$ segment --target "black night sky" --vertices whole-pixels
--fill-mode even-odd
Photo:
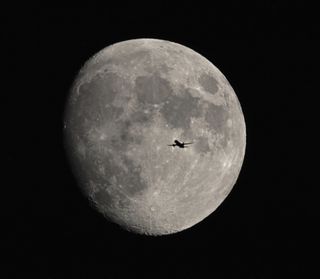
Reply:
[[[192,278],[308,278],[316,259],[316,228],[319,218],[317,181],[312,178],[319,164],[315,158],[318,110],[314,109],[319,93],[318,79],[319,25],[314,8],[294,1],[260,1],[250,5],[239,1],[222,7],[215,4],[204,6],[197,3],[174,6],[168,2],[151,3],[147,6],[134,4],[104,7],[90,5],[80,8],[47,8],[17,7],[5,10],[2,23],[1,42],[5,49],[2,53],[3,86],[1,91],[2,109],[3,167],[1,225],[1,251],[5,260],[0,263],[0,278],[8,278]],[[157,38],[176,42],[194,49],[216,65],[232,84],[241,104],[247,125],[247,147],[244,163],[238,180],[229,196],[214,213],[196,226],[177,234],[160,237],[151,237],[132,234],[107,221],[90,206],[77,187],[66,160],[62,142],[62,115],[67,94],[75,75],[86,60],[98,51],[112,43],[135,38]]]

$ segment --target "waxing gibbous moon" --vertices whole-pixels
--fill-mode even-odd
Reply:
[[[168,41],[153,39],[135,39],[114,44],[102,50],[86,62],[73,83],[65,109],[64,124],[65,146],[72,169],[82,191],[99,211],[109,220],[132,232],[151,235],[161,235],[179,232],[196,224],[212,213],[223,201],[231,190],[238,176],[244,159],[246,140],[245,122],[240,104],[234,91],[224,75],[208,60],[190,48]],[[170,147],[175,140],[194,143],[187,148]]]

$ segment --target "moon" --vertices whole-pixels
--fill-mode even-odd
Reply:
[[[173,42],[155,39],[135,39],[117,43],[103,49],[86,62],[75,79],[66,102],[64,117],[64,135],[66,152],[79,187],[95,208],[109,220],[132,232],[150,235],[163,235],[179,232],[195,225],[215,211],[231,191],[239,175],[245,154],[246,138],[246,130],[244,116],[238,99],[233,89],[225,77],[214,65],[201,55],[189,48]],[[194,142],[187,148],[169,147],[176,139],[182,142]]]

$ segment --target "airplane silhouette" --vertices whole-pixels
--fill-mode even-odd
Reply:
[[[192,144],[192,142],[184,143],[186,142],[181,142],[177,140],[174,140],[174,144],[173,144],[167,146],[171,146],[173,147],[178,146],[180,148],[186,148],[189,147],[184,145]]]

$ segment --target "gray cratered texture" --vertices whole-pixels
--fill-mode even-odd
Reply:
[[[84,193],[105,217],[128,230],[143,234],[158,235],[168,234],[180,231],[195,225],[215,210],[230,192],[239,174],[244,157],[246,136],[244,117],[238,100],[232,88],[222,73],[212,64],[199,54],[184,46],[167,41],[151,39],[136,39],[122,42],[109,46],[98,53],[83,66],[74,83],[66,106],[64,130],[68,155],[79,184]],[[195,143],[188,148],[184,149],[168,147],[175,139]]]

